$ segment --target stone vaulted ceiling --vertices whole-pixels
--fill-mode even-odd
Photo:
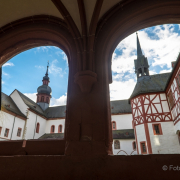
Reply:
[[[80,33],[81,35],[82,33],[82,24],[86,23],[87,31],[89,28],[92,20],[93,14],[93,13],[97,16],[94,18],[99,20],[110,8],[111,8],[122,0],[82,0],[48,0],[10,0],[4,1],[6,0],[0,0],[0,27],[2,27],[14,21],[27,17],[38,15],[48,15],[57,17],[62,19],[65,21],[66,17],[68,17],[64,14],[64,10],[67,10],[74,22]],[[60,9],[55,6],[59,6],[59,2],[65,7]],[[82,19],[86,16],[85,20]],[[96,3],[98,6],[100,7],[96,7]],[[96,8],[96,13],[95,10],[95,6]]]

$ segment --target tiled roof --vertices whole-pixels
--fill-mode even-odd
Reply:
[[[38,138],[39,139],[64,139],[64,133],[48,133],[46,134],[45,132],[45,134]]]
[[[134,133],[134,129],[124,129],[120,130],[114,130],[112,131],[113,135],[113,139],[135,139]]]
[[[21,112],[14,102],[11,97],[2,92],[1,93],[2,104],[3,108],[5,108],[7,110],[19,115],[26,118],[26,116],[22,113]]]
[[[132,113],[131,106],[128,102],[127,98],[126,100],[120,100],[112,101],[110,102],[111,106],[111,112],[112,114],[125,113]]]
[[[148,93],[157,92],[161,92],[165,90],[165,87],[169,77],[171,73],[166,73],[162,74],[158,74],[149,76],[140,77],[136,84],[132,94],[130,97],[130,99],[138,95]]]
[[[49,118],[65,118],[66,114],[66,106],[53,106],[55,107],[50,107],[45,110],[46,117]]]

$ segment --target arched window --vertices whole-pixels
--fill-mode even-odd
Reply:
[[[41,97],[41,102],[44,102],[44,96]]]
[[[54,133],[55,131],[55,126],[53,124],[51,127],[51,133]]]
[[[37,98],[37,102],[39,102],[39,95]]]
[[[46,97],[46,102],[49,103],[49,99],[50,98]]]
[[[58,133],[62,133],[62,125],[60,125],[59,124]]]
[[[40,125],[38,122],[36,128],[36,133],[39,133]]]
[[[120,141],[119,140],[115,140],[114,143],[114,149],[120,149]]]
[[[136,150],[136,142],[134,141],[132,142],[133,150]]]
[[[114,120],[112,123],[112,130],[116,130],[116,122]]]

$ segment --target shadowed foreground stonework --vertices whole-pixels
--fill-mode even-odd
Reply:
[[[161,168],[165,165],[180,166],[180,160],[179,162],[180,155],[144,155],[122,156],[96,156],[82,157],[72,156],[74,157],[66,156],[46,156],[24,156],[0,157],[0,173],[1,179],[5,180],[12,179],[26,180],[39,179],[49,179],[53,180],[58,179],[89,180],[89,179],[93,180],[100,179],[107,180],[114,179],[112,180],[121,179],[127,180],[131,179],[134,180],[145,179],[149,179],[153,180],[160,179],[166,180],[167,179],[173,179],[180,176],[180,171],[176,170],[167,170],[165,171]]]

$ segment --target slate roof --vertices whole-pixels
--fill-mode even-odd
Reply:
[[[50,107],[45,110],[46,117],[49,118],[65,118],[66,114],[66,106],[53,106],[55,107]]]
[[[37,104],[29,98],[23,94],[19,91],[17,89],[17,91],[26,105],[31,109],[40,114],[46,117],[45,113],[44,112],[38,104]]]
[[[112,131],[113,135],[113,139],[135,139],[134,133],[134,129],[124,129],[120,130],[114,130]]]
[[[26,118],[26,116],[22,113],[21,112],[14,102],[11,97],[2,92],[1,91],[1,95],[2,105],[5,109],[10,111],[21,116]]]
[[[159,74],[147,76],[141,77],[139,78],[136,84],[132,94],[130,97],[130,99],[131,99],[136,96],[142,94],[154,92],[163,92],[165,90],[166,84],[171,73],[162,73],[164,74]]]
[[[39,139],[64,139],[64,133],[48,133],[46,134],[45,132],[45,134],[38,138]]]
[[[128,102],[128,99],[124,100],[120,100],[112,101],[110,102],[111,106],[111,114],[126,113],[132,113],[131,106]]]

